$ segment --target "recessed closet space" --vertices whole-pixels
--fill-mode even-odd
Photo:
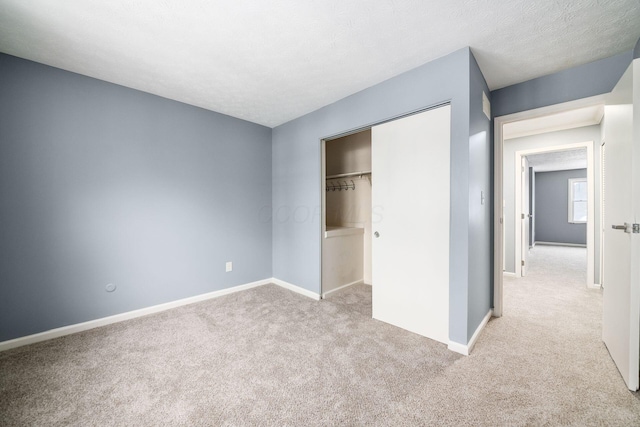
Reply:
[[[371,129],[325,142],[325,224],[322,248],[322,296],[351,285],[362,283],[371,284],[371,205]]]

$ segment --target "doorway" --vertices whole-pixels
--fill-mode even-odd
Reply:
[[[590,210],[588,216],[591,220],[587,226],[587,246],[590,250],[588,257],[588,274],[586,286],[593,287],[595,277],[599,277],[600,265],[600,256],[596,249],[600,243],[600,234],[594,233],[599,226],[600,212],[596,210],[600,196],[600,176],[598,167],[600,150],[594,151],[594,144],[600,145],[601,139],[600,124],[603,116],[605,97],[604,95],[495,118],[495,171],[494,176],[495,212],[503,213],[494,217],[494,315],[499,318],[503,312],[503,276],[511,276],[522,277],[522,264],[524,260],[526,275],[526,258],[528,245],[523,249],[523,212],[522,191],[515,190],[522,187],[522,159],[535,155],[581,149],[587,150],[587,162],[588,188],[591,195]],[[509,146],[507,141],[522,141],[521,145]]]
[[[443,104],[375,125],[368,129],[337,138],[328,138],[322,141],[322,180],[324,184],[322,206],[322,297],[367,280],[365,264],[370,265],[370,282],[372,286],[372,317],[376,319],[449,345],[449,261],[451,105]],[[369,153],[366,161],[354,152]],[[361,196],[355,196],[359,188],[365,190]]]
[[[371,246],[372,240],[371,187],[372,183],[371,162],[371,129],[366,129],[358,132],[337,138],[324,141],[324,168],[325,173],[323,234],[322,239],[322,286],[321,294],[324,299],[332,293],[357,284],[371,285]]]
[[[593,150],[594,141],[515,151],[515,196],[513,225],[515,269],[514,273],[516,277],[526,276],[529,249],[537,243],[549,245],[566,246],[586,246],[586,287],[600,287],[594,283],[595,271],[595,259],[600,260],[600,246],[595,244],[595,228],[600,219],[596,214],[596,204],[601,198],[596,198],[595,170]],[[537,176],[541,181],[544,187],[537,186]]]
[[[606,222],[602,228],[605,235],[604,260],[602,284],[602,339],[622,378],[630,390],[635,391],[639,388],[640,320],[640,293],[638,289],[640,270],[634,262],[640,252],[640,242],[632,235],[640,233],[640,226],[632,222],[637,221],[640,196],[638,175],[640,158],[636,149],[638,140],[633,135],[638,126],[637,106],[640,99],[634,88],[640,76],[640,60],[635,59],[610,93],[589,98],[495,118],[495,173],[494,178],[495,212],[501,212],[504,198],[503,184],[504,170],[502,163],[505,149],[504,127],[520,120],[540,117],[588,106],[603,105],[606,114],[603,122],[601,144],[606,137],[606,172],[604,185],[596,188],[605,188],[607,201],[604,205],[604,215]],[[502,257],[506,246],[503,241],[505,230],[504,223],[509,215],[495,215],[494,222],[494,315],[503,316],[503,273],[505,264]]]

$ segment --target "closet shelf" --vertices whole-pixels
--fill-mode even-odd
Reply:
[[[355,172],[339,174],[327,176],[326,177],[327,180],[334,179],[351,177],[358,176],[371,175],[372,171],[358,171],[360,172]]]

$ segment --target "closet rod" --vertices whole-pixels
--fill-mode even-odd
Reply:
[[[356,172],[339,174],[328,176],[326,178],[327,180],[332,179],[344,178],[348,177],[359,176],[369,175],[373,172],[369,171],[359,171],[361,172]]]

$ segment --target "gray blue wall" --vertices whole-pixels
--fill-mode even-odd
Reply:
[[[497,117],[514,113],[608,93],[612,90],[631,62],[633,55],[632,50],[604,59],[572,68],[493,91],[492,95],[493,107],[493,116]]]
[[[271,129],[258,125],[130,89],[17,58],[0,54],[0,305],[0,341],[272,277],[271,222],[265,207],[271,204]],[[111,294],[104,291],[106,283],[115,283],[118,289]],[[233,261],[234,272],[225,274],[225,261]]]
[[[0,341],[274,276],[315,292],[320,292],[320,140],[384,121],[448,100],[452,104],[451,203],[450,340],[466,344],[491,304],[491,211],[492,129],[481,113],[480,89],[488,90],[469,48],[464,48],[274,129],[264,127],[108,83],[0,54],[0,251]],[[494,117],[609,92],[632,60],[633,51],[491,92]],[[224,261],[234,261],[234,273],[224,273]],[[115,283],[119,288],[111,294],[104,291],[106,283]],[[479,203],[479,192],[486,188],[485,206]]]
[[[484,84],[478,70],[470,72],[472,57],[469,49],[465,48],[355,94],[302,117],[277,127],[273,131],[273,273],[275,277],[316,293],[320,293],[321,251],[321,140],[378,123],[440,103],[450,101],[452,110],[451,172],[450,305],[450,340],[466,344],[477,326],[478,313],[486,314],[490,307],[491,264],[489,251],[474,254],[470,263],[470,249],[490,248],[490,239],[485,228],[490,205],[479,206],[479,194],[470,194],[471,173],[482,180],[476,184],[478,189],[487,185],[490,165],[487,161],[488,143],[475,134],[488,131],[488,123],[480,123],[481,100],[470,105],[469,93],[471,84],[475,95]],[[479,148],[471,154],[470,137]],[[470,128],[470,112],[473,112],[473,134]],[[470,215],[470,204],[473,204],[473,222]]]
[[[535,225],[536,241],[543,242],[564,243],[586,245],[586,224],[576,224],[568,222],[568,180],[575,178],[587,178],[587,169],[576,169],[561,171],[539,172],[535,173],[536,187],[535,194],[536,208],[535,213],[536,221]]]
[[[475,58],[471,54],[470,61],[470,93],[469,182],[469,274],[467,339],[470,339],[479,324],[493,305],[493,144],[492,123],[482,111],[482,92],[491,100],[490,92]],[[457,227],[456,223],[451,222],[452,228]]]

